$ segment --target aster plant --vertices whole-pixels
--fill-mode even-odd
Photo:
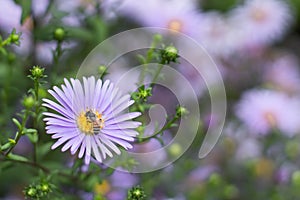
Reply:
[[[48,99],[43,99],[45,107],[49,108],[59,113],[45,112],[46,129],[48,134],[52,134],[52,138],[59,140],[51,147],[54,149],[63,144],[62,151],[70,150],[72,155],[78,152],[78,157],[81,158],[84,156],[85,163],[89,164],[92,155],[98,162],[102,162],[107,156],[112,157],[112,152],[119,154],[121,153],[118,145],[126,149],[133,148],[129,142],[134,141],[134,137],[139,134],[134,130],[142,123],[131,120],[141,115],[140,111],[121,114],[124,110],[135,102],[130,99],[130,95],[124,95],[108,80],[104,82],[99,79],[97,80],[92,76],[87,78],[83,77],[83,84],[78,79],[64,80],[65,84],[61,86],[62,89],[55,87],[48,92],[59,102],[57,103]]]

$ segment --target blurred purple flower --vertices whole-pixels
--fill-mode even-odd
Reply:
[[[19,33],[21,32],[20,45],[18,46],[14,46],[15,52],[26,56],[30,53],[29,49],[31,49],[31,36],[32,22],[31,18],[27,18],[22,26],[21,21],[21,16],[22,10],[20,6],[14,3],[14,1],[10,0],[3,0],[2,2],[1,0],[0,13],[0,30],[4,31],[8,34],[9,33],[14,29],[16,29],[16,32]]]
[[[47,7],[49,4],[49,0],[32,0],[32,11],[35,16],[40,16],[44,14],[47,9]]]
[[[197,34],[196,38],[200,43],[204,45],[205,49],[210,53],[217,56],[227,56],[233,53],[236,48],[238,40],[239,35],[236,31],[234,26],[226,17],[221,14],[217,12],[209,12],[204,14],[203,12],[201,22],[197,28]]]
[[[265,72],[264,78],[267,83],[267,84],[271,84],[271,86],[276,88],[287,92],[292,94],[300,91],[300,75],[299,66],[295,57],[291,55],[286,55],[278,58],[272,63],[267,68]]]
[[[278,183],[283,184],[288,184],[291,178],[292,173],[298,168],[296,165],[289,163],[285,163],[281,165],[279,169],[275,172],[275,179]]]
[[[240,31],[241,36],[240,41],[245,47],[250,46],[254,46],[258,45],[261,46],[267,45],[276,40],[280,39],[283,35],[288,25],[290,24],[291,20],[290,10],[287,3],[285,1],[277,0],[263,0],[265,1],[257,0],[247,0],[245,4],[231,11],[229,19],[230,18],[237,27],[235,28]]]
[[[52,134],[52,138],[59,140],[51,147],[54,149],[63,144],[62,151],[70,150],[72,155],[79,151],[78,157],[82,158],[85,153],[85,163],[89,165],[91,154],[100,162],[108,156],[113,157],[111,150],[118,154],[122,153],[116,145],[117,144],[126,149],[133,148],[129,142],[134,140],[134,138],[138,133],[132,129],[137,128],[140,124],[140,122],[129,121],[141,114],[138,112],[119,114],[135,102],[130,99],[130,95],[126,95],[122,96],[121,92],[108,80],[103,83],[99,78],[97,82],[93,76],[88,78],[83,77],[83,84],[77,79],[71,79],[71,83],[65,78],[65,84],[61,86],[62,90],[55,86],[49,93],[59,102],[56,103],[48,99],[44,99],[44,106],[58,112],[58,114],[48,112],[44,112],[46,124],[47,133]]]
[[[196,11],[196,7],[195,2],[190,0],[186,1],[178,0],[172,0],[168,1],[160,0],[146,0],[142,1],[128,0],[124,0],[119,7],[118,11],[122,14],[130,17],[134,20],[140,23],[144,26],[156,27],[165,28],[169,29],[175,32],[179,32],[187,34],[192,36],[195,32],[195,27],[200,25],[199,22],[199,15]]]
[[[260,90],[254,89],[243,94],[242,98],[237,105],[236,110],[236,114],[248,127],[252,133],[260,134],[265,135],[269,133],[273,128],[278,129],[284,134],[288,136],[292,136],[296,134],[300,129],[300,100],[294,97],[290,97],[283,93],[277,91],[267,90]]]
[[[20,26],[21,15],[22,11],[21,7],[11,0],[3,0],[1,1],[0,12],[0,25],[1,29],[5,30],[5,31],[9,32],[14,28],[19,28]]]

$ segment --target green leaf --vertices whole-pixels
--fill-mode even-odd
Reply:
[[[138,53],[137,57],[139,61],[143,64],[147,64],[145,63],[147,62],[144,56],[139,54]]]
[[[170,128],[173,127],[178,127],[178,124],[176,123],[172,123],[170,126]]]
[[[20,122],[15,118],[12,119],[12,120],[16,126],[17,126],[20,131],[22,127],[22,126]]]
[[[6,143],[0,147],[0,150],[3,151],[7,150],[9,148],[13,145],[11,142],[7,142],[9,143]]]
[[[34,129],[28,128],[30,129],[26,129],[25,132],[24,130],[25,134],[33,134],[38,132],[36,131],[38,130]]]
[[[25,162],[29,160],[25,157],[18,155],[10,153],[10,155],[9,153],[7,157],[12,160],[20,161]]]
[[[29,139],[32,143],[37,143],[38,139],[38,135],[36,131],[35,133],[26,134]]]
[[[93,34],[89,31],[85,29],[84,30],[81,26],[81,28],[73,27],[65,27],[66,32],[67,32],[69,37],[74,38],[81,39],[79,40],[84,40],[88,41],[93,40]]]

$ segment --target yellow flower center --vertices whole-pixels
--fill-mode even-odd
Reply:
[[[172,30],[173,31],[179,32],[182,31],[183,25],[183,24],[180,20],[174,19],[172,20],[171,20],[168,24],[167,28]]]
[[[271,127],[276,127],[277,122],[276,118],[272,112],[266,112],[265,114],[264,112],[264,117]]]
[[[104,126],[104,120],[102,116],[98,111],[94,111],[90,109],[82,112],[81,112],[77,118],[77,126],[81,132],[87,135],[98,134],[100,131]]]
[[[251,13],[251,14],[252,20],[253,18],[256,22],[260,23],[263,23],[267,18],[268,17],[267,14],[263,9],[259,8],[255,8]]]

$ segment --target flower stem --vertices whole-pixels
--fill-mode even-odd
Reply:
[[[145,60],[144,58],[142,65],[143,63],[143,69],[140,75],[139,80],[139,85],[143,84],[146,74],[148,68],[148,64],[150,63],[153,58],[153,54],[155,49],[157,45],[161,40],[161,37],[159,35],[155,35],[153,38],[153,40],[151,44],[150,48],[147,53]]]
[[[21,126],[17,132],[15,137],[14,139],[15,143],[9,148],[5,154],[6,158],[9,154],[14,148],[17,144],[19,140],[23,134],[24,129],[27,121],[28,119],[29,114],[28,110],[25,110],[25,113],[22,118],[22,122]]]
[[[157,138],[157,136],[164,132],[164,131],[169,129],[170,128],[171,128],[175,121],[179,119],[179,116],[177,115],[175,115],[172,119],[167,122],[160,130],[156,132],[152,135],[148,137],[143,138],[139,138],[137,139],[137,143],[142,143],[148,141],[153,138]]]

